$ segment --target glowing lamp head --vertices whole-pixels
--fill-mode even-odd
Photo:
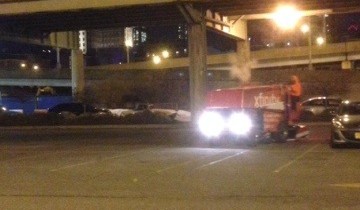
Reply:
[[[301,17],[302,16],[300,12],[296,10],[296,8],[292,6],[281,6],[277,8],[277,9],[273,14],[273,19],[279,26],[280,27],[286,30],[294,28],[297,23]]]
[[[169,58],[170,54],[169,51],[165,50],[161,52],[163,53],[162,54],[163,58]]]
[[[161,62],[161,57],[157,55],[156,54],[153,58],[153,63],[156,64],[160,64]]]

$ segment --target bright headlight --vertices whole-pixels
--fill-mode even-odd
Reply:
[[[238,135],[242,135],[245,134],[250,131],[250,130],[252,126],[252,122],[248,115],[247,115],[243,113],[233,113],[230,117],[228,122],[229,130],[233,133]]]
[[[209,137],[215,137],[219,136],[224,129],[225,127],[225,122],[221,115],[219,113],[213,112],[204,112],[201,116],[198,123],[200,131],[205,135]]]

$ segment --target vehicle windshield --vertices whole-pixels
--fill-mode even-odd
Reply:
[[[360,115],[360,102],[358,102],[356,103],[343,104],[340,108],[339,113],[341,115]]]

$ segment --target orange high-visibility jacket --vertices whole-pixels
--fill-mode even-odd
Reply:
[[[290,86],[291,90],[290,89],[290,94],[294,96],[298,96],[298,97],[302,95],[302,87],[300,82],[297,76],[292,76],[292,79],[294,83]]]

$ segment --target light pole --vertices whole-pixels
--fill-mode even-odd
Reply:
[[[301,26],[301,30],[303,33],[309,35],[307,36],[308,48],[309,62],[308,66],[309,70],[313,70],[312,57],[312,37],[311,33],[310,18],[308,20],[308,24],[305,24]]]

